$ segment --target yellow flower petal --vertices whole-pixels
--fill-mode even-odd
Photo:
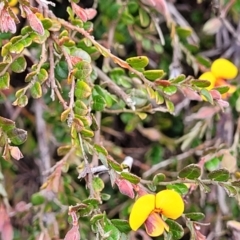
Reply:
[[[181,216],[184,210],[184,203],[181,196],[176,192],[172,190],[163,190],[156,194],[156,207],[160,212],[163,215],[168,218],[175,219],[176,219]]]
[[[151,194],[146,194],[137,199],[133,206],[130,214],[129,223],[131,228],[135,231],[144,223],[152,211],[154,210],[155,206],[155,195]]]
[[[18,0],[12,0],[7,4],[11,7],[14,7],[18,2]]]
[[[162,219],[159,215],[160,214],[155,213],[151,213],[145,222],[145,227],[146,231],[149,236],[155,237],[159,236],[163,234],[165,228],[168,232],[169,231],[169,227]]]
[[[199,78],[201,80],[207,80],[211,83],[209,87],[206,87],[206,89],[210,90],[215,86],[216,78],[213,74],[212,72],[206,72],[202,74]]]
[[[231,79],[235,78],[236,77],[238,73],[238,69],[237,68],[233,63],[226,59],[222,58],[215,60],[212,64],[211,68],[211,72],[213,73],[216,78]]]

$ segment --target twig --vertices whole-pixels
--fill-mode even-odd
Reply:
[[[38,141],[39,151],[41,162],[39,165],[41,172],[43,172],[51,168],[51,159],[50,155],[48,139],[46,135],[47,131],[46,123],[45,122],[43,118],[43,111],[42,104],[41,100],[37,99],[39,100],[35,100],[35,107],[34,107],[36,119],[36,132]],[[43,176],[42,182],[46,181],[45,180],[45,177]]]
[[[212,139],[211,141],[206,142],[200,145],[185,152],[176,156],[174,156],[168,159],[164,160],[159,163],[152,166],[149,170],[144,173],[143,172],[143,177],[146,178],[152,174],[154,173],[161,168],[165,167],[175,162],[176,161],[181,161],[189,157],[195,153],[197,151],[205,148],[209,146],[213,143]]]
[[[108,87],[109,88],[118,96],[134,111],[135,111],[135,105],[133,101],[132,100],[129,95],[128,95],[116,84],[101,70],[97,67],[94,66],[93,68],[95,69],[98,74],[99,78],[102,79],[104,85],[106,83]]]
[[[101,122],[101,112],[97,111],[95,117],[96,115],[96,121],[98,125],[98,127],[99,127],[97,131],[95,131],[94,139],[94,143],[97,144],[101,143],[100,142],[100,140],[101,134],[100,136],[101,130],[100,132]],[[95,153],[94,152],[92,159],[92,166],[97,166],[98,164],[98,155]]]

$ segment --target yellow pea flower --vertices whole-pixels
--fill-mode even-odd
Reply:
[[[17,5],[18,1],[19,0],[10,0],[8,4],[8,6],[13,7],[16,5]]]
[[[226,80],[228,80],[232,79],[236,77],[238,73],[238,69],[237,68],[233,63],[228,60],[223,58],[218,58],[220,59],[217,59],[212,63],[210,71],[204,73],[198,78],[201,80],[207,80],[211,83],[209,87],[205,88],[209,90],[219,86],[225,86],[223,85],[229,86],[229,91],[226,93],[222,94],[222,99],[225,99],[234,92],[235,92],[236,88],[236,87],[226,82]]]
[[[176,219],[181,216],[184,210],[184,203],[180,195],[176,192],[172,190],[164,190],[157,193],[156,195],[152,194],[148,194],[144,195],[137,199],[132,208],[129,219],[129,223],[131,228],[135,231],[144,223],[145,225],[146,231],[150,236],[154,237],[159,236],[163,234],[164,230],[169,231],[169,226],[162,220],[161,215],[167,218]]]

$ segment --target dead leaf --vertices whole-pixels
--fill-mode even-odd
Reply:
[[[229,150],[225,150],[227,151],[223,154],[222,162],[221,160],[221,166],[222,168],[226,168],[230,173],[233,173],[237,171],[237,160],[234,156],[230,154]]]

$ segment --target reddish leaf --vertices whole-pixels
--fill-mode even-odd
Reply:
[[[165,0],[143,0],[141,1],[148,5],[154,8],[159,12],[166,16],[169,16],[169,13],[167,5]]]
[[[23,8],[26,13],[27,18],[32,29],[41,35],[44,35],[44,29],[42,23],[32,11],[25,5],[24,4]]]
[[[72,227],[67,233],[64,239],[65,240],[80,240],[80,234],[78,229],[80,228],[77,226],[72,226]]]
[[[15,146],[10,146],[9,148],[11,156],[16,160],[21,160],[19,159],[23,158],[23,155],[19,148]]]
[[[217,111],[218,113],[218,108],[215,108],[210,106],[208,107],[204,107],[200,108],[198,112],[194,114],[190,115],[192,116],[187,117],[187,120],[190,121],[194,119],[201,119],[212,118]]]
[[[75,14],[84,22],[86,22],[88,20],[88,16],[85,10],[85,9],[82,8],[75,3],[73,2],[71,3],[72,7],[72,8]]]
[[[2,238],[0,239],[5,240],[13,240],[13,228],[10,222],[10,220],[6,222],[5,223],[2,228],[1,234]]]
[[[229,107],[229,103],[226,101],[220,99],[220,100],[217,101],[220,106],[224,108]]]
[[[71,62],[74,67],[78,62],[82,61],[82,59],[78,57],[74,56],[70,56]]]
[[[94,18],[97,14],[97,11],[95,9],[91,8],[87,9],[85,9],[85,12],[87,15],[88,20],[90,20]]]
[[[219,91],[215,90],[210,90],[210,94],[211,94],[213,99],[220,100],[221,98],[221,93],[220,95]]]
[[[6,8],[4,6],[4,2],[1,2],[0,5],[0,31],[3,32],[8,32],[15,33],[16,31],[16,25],[14,20],[10,15]]]
[[[202,99],[198,93],[191,89],[187,87],[181,87],[181,89],[183,93],[188,99],[198,101],[202,101]]]
[[[128,181],[124,179],[118,179],[117,178],[116,183],[121,193],[133,199],[134,197],[133,185]]]
[[[157,85],[160,85],[164,87],[170,86],[172,84],[167,80],[157,80],[153,82]]]

